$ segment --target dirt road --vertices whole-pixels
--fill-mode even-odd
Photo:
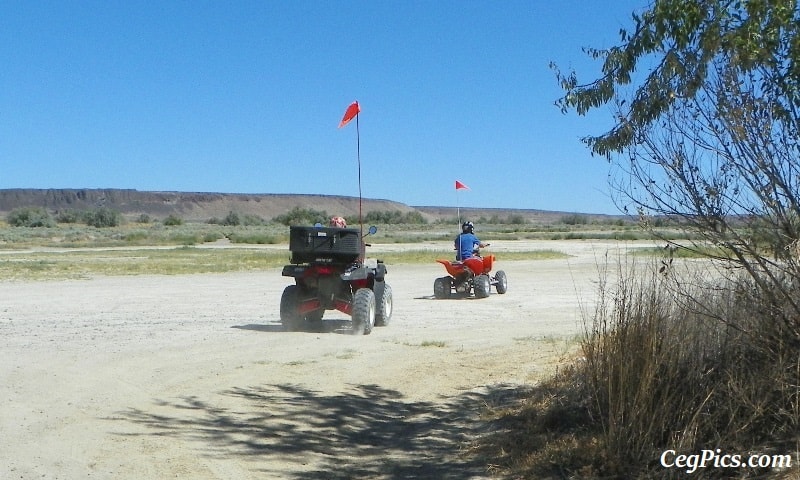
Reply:
[[[444,272],[439,265],[390,265],[387,280],[394,290],[395,314],[389,327],[377,327],[370,336],[344,335],[348,317],[328,311],[325,333],[282,332],[278,314],[280,294],[289,281],[278,270],[255,273],[173,276],[102,277],[86,280],[0,283],[0,479],[152,479],[175,478],[206,479],[489,478],[485,460],[465,456],[463,446],[482,431],[480,415],[486,404],[501,401],[506,385],[530,384],[553,370],[581,328],[581,304],[591,305],[603,254],[620,246],[613,242],[542,242],[524,247],[556,249],[572,255],[569,259],[503,262],[502,251],[519,247],[512,242],[497,243],[498,267],[509,274],[509,293],[478,300],[433,300],[432,281]]]

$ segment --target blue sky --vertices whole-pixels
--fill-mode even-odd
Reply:
[[[581,47],[608,47],[618,42],[620,28],[631,28],[631,13],[647,5],[644,1],[557,0],[463,1],[163,1],[0,1],[0,188],[132,188],[137,190],[358,195],[356,122],[337,128],[347,106],[356,99],[363,109],[358,119],[363,196],[417,205],[537,209],[616,214],[608,186],[609,163],[590,154],[579,138],[610,128],[610,110],[602,109],[586,117],[561,113],[553,104],[561,93],[549,63],[577,70],[580,79],[596,79],[601,66],[582,53]],[[456,178],[471,188],[455,194]]]

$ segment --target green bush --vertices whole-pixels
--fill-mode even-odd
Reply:
[[[183,219],[173,214],[171,214],[163,220],[163,224],[166,226],[179,226],[183,224]]]
[[[115,227],[120,225],[122,218],[121,214],[118,212],[104,207],[103,207],[86,212],[85,217],[86,224],[98,228],[102,228]]]
[[[521,215],[516,214],[512,214],[511,216],[510,214],[507,220],[507,223],[513,225],[522,225],[526,223],[525,218]]]
[[[247,226],[261,226],[265,224],[265,220],[260,217],[256,215],[247,214],[242,217],[242,225]]]
[[[427,220],[423,217],[421,213],[416,211],[406,212],[402,212],[394,210],[387,210],[385,211],[371,211],[364,216],[364,222],[368,224],[426,224]],[[348,223],[358,224],[358,217],[354,218],[348,218]]]
[[[44,208],[38,207],[25,207],[12,210],[7,217],[7,223],[12,226],[21,227],[55,227],[55,222],[48,212]]]
[[[313,225],[316,223],[322,223],[323,225],[327,225],[329,221],[329,217],[326,211],[321,211],[297,207],[295,207],[285,214],[277,216],[273,219],[274,221],[288,226],[299,225]]]
[[[584,225],[588,224],[588,217],[584,215],[576,214],[569,214],[571,215],[566,215],[561,218],[561,223],[568,225]]]
[[[202,234],[202,240],[204,243],[209,242],[214,242],[222,238],[224,238],[224,235],[220,232],[206,232]]]
[[[242,224],[242,221],[240,217],[237,212],[230,211],[227,216],[223,220],[222,225],[231,226],[238,226]]]
[[[244,232],[242,233],[233,233],[228,235],[228,237],[232,243],[237,244],[277,244],[279,239],[274,236],[263,233],[250,233]]]
[[[145,244],[149,238],[147,232],[139,230],[140,231],[136,231],[128,233],[123,236],[124,241],[128,244]]]
[[[83,213],[78,210],[72,209],[57,212],[56,217],[56,221],[59,223],[73,224],[81,222],[83,219]]]
[[[225,218],[221,219],[213,217],[206,222],[209,224],[231,226],[262,226],[269,223],[262,218],[256,215],[249,214],[241,215],[235,211],[230,211]]]

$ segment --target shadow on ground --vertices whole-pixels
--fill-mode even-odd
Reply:
[[[251,463],[253,471],[289,479],[337,479],[370,478],[402,479],[415,478],[460,479],[489,478],[487,465],[492,461],[474,456],[475,450],[468,448],[487,427],[480,417],[488,405],[497,405],[518,397],[520,391],[514,386],[497,386],[464,393],[443,403],[406,400],[400,392],[373,385],[349,386],[347,393],[324,394],[302,387],[286,384],[238,388],[211,395],[209,399],[186,397],[171,401],[159,401],[149,410],[132,409],[119,413],[113,420],[130,422],[146,428],[139,435],[172,437],[195,445],[198,452],[217,458],[236,458]],[[235,407],[223,408],[214,405],[231,404]]]
[[[295,331],[310,333],[334,333],[348,335],[354,334],[352,321],[350,318],[344,319],[339,318],[327,319],[327,318],[315,323],[306,322],[301,328]],[[287,330],[279,323],[274,324],[256,324],[234,325],[230,328],[245,330],[274,333],[283,333]]]

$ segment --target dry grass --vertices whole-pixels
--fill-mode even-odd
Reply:
[[[0,256],[0,278],[7,280],[26,279],[40,280],[70,278],[80,278],[98,275],[181,274],[202,273],[216,273],[236,271],[250,271],[277,267],[287,262],[288,254],[284,252],[248,249],[202,249],[187,247],[164,249],[100,250],[73,250],[61,252],[33,252],[6,254]]]
[[[779,301],[781,295],[755,287],[751,281],[735,276],[711,282],[702,278],[654,275],[627,264],[600,282],[599,304],[587,322],[581,357],[510,405],[489,406],[494,429],[475,446],[476,453],[495,459],[498,472],[518,478],[684,478],[686,469],[667,469],[659,464],[660,453],[669,448],[688,455],[716,447],[729,454],[790,454],[796,463],[800,436],[800,324],[792,309]],[[797,463],[791,470],[773,471],[768,468],[701,468],[691,478],[798,478]],[[792,290],[792,285],[782,284],[771,288]]]
[[[184,246],[184,247],[87,249],[70,249],[55,251],[10,251],[0,254],[0,280],[40,280],[74,278],[83,278],[100,275],[130,275],[157,274],[166,275],[219,273],[245,271],[262,271],[281,267],[290,261],[289,248],[260,248],[244,247],[210,248]],[[438,254],[434,252],[405,251],[379,255],[388,264],[434,263]],[[551,253],[537,251],[504,253],[503,260],[553,258]]]

